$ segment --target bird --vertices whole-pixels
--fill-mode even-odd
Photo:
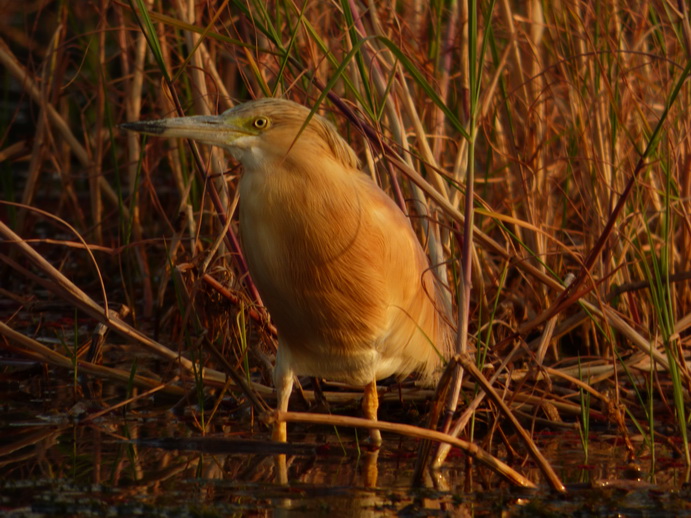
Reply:
[[[227,150],[243,168],[238,184],[240,238],[249,273],[278,332],[278,345],[273,375],[278,410],[286,412],[295,376],[313,376],[364,388],[362,406],[365,417],[376,421],[378,405],[377,381],[395,375],[400,378],[416,372],[423,384],[432,385],[451,350],[452,329],[442,290],[408,217],[373,179],[361,170],[356,153],[328,120],[304,106],[286,99],[262,98],[240,104],[218,115],[191,116],[123,123],[122,128],[158,137],[185,138]],[[286,423],[280,421],[274,426],[273,440],[287,442]],[[370,429],[370,442],[381,444],[380,430]]]

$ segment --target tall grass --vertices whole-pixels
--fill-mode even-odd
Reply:
[[[237,237],[237,165],[220,152],[178,142],[147,141],[118,130],[118,122],[186,114],[216,113],[244,100],[269,95],[286,97],[308,105],[331,120],[356,150],[364,168],[408,213],[458,315],[459,343],[482,351],[484,371],[495,369],[494,386],[513,407],[533,407],[526,415],[556,420],[541,404],[558,401],[559,419],[595,424],[582,412],[601,411],[622,435],[639,426],[649,438],[664,439],[658,423],[672,424],[689,464],[687,429],[689,394],[688,348],[691,334],[690,91],[688,81],[691,32],[684,2],[479,2],[288,2],[284,1],[162,2],[139,0],[128,3],[6,3],[1,42],[0,150],[2,222],[99,303],[104,305],[86,248],[94,254],[109,303],[126,302],[134,310],[129,325],[170,349],[168,356],[204,360],[206,368],[222,367],[209,351],[217,347],[249,391],[268,389],[275,336],[245,267]],[[41,299],[63,299],[88,306],[57,281],[47,293],[35,293],[37,266],[3,229],[1,294],[16,303],[1,316],[6,328],[32,336],[38,328],[17,317]],[[190,371],[184,368],[157,372],[164,383],[181,374],[183,384],[222,385],[216,370]],[[35,208],[51,213],[79,230],[80,243]],[[210,431],[220,412],[205,415],[202,427]],[[601,398],[572,382],[579,379]],[[651,397],[663,403],[652,414]]]

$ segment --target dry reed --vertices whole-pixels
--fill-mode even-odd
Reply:
[[[488,2],[470,14],[466,3],[436,1],[308,3],[247,1],[155,3],[143,0],[126,3],[5,3],[0,28],[0,66],[3,71],[0,150],[2,185],[0,255],[3,355],[28,357],[117,383],[128,381],[128,371],[75,362],[31,339],[44,331],[31,322],[38,303],[57,300],[121,335],[107,338],[103,364],[120,345],[136,343],[176,366],[134,381],[144,387],[222,387],[229,372],[236,378],[232,389],[261,410],[261,397],[270,397],[270,369],[276,334],[246,271],[236,235],[236,165],[219,151],[143,139],[117,130],[119,122],[184,114],[216,113],[250,98],[275,95],[313,106],[337,125],[371,173],[411,216],[459,318],[460,347],[469,348],[505,404],[520,416],[524,429],[584,420],[578,390],[591,394],[587,411],[629,441],[634,430],[645,435],[650,450],[668,434],[683,437],[679,452],[690,462],[686,427],[691,379],[688,366],[691,319],[691,154],[689,64],[691,60],[689,13],[684,2]],[[483,415],[488,434],[477,438],[488,446],[506,416],[492,403]],[[461,409],[485,406],[482,389],[465,375]],[[127,323],[108,309],[124,302],[133,311]],[[454,435],[465,431],[472,412],[448,425]],[[331,401],[350,399],[352,393],[335,390],[325,393]],[[81,347],[91,339],[87,332],[74,337]],[[435,460],[440,465],[448,450],[441,448]]]

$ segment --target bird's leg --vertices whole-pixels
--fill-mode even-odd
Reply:
[[[374,380],[365,386],[362,405],[363,411],[365,417],[377,422],[378,396],[376,380]],[[370,429],[370,440],[373,445],[379,445],[382,443],[381,432],[377,429]]]
[[[378,456],[381,449],[376,449],[372,451],[365,452],[363,459],[363,484],[365,488],[373,488],[377,487],[378,477]]]
[[[277,392],[277,410],[283,412],[287,411],[294,380],[294,372],[289,366],[289,362],[286,358],[285,350],[279,345],[273,376],[274,380],[274,385]],[[283,485],[287,484],[288,480],[287,469],[287,459],[285,454],[278,454],[275,459],[276,467],[277,482]],[[287,426],[285,421],[276,421],[272,435],[272,440],[280,442],[287,442]]]
[[[277,392],[277,410],[283,412],[288,411],[288,405],[293,386],[294,378],[294,373],[290,366],[289,352],[285,345],[282,346],[279,340],[279,345],[277,353],[273,376],[274,385]],[[277,421],[273,430],[272,439],[276,441],[283,442],[287,442],[287,427],[285,422],[281,421]]]
[[[294,375],[291,369],[284,369],[277,357],[277,363],[274,372],[274,383],[277,393],[277,410],[284,412],[288,410],[288,405],[293,385]],[[285,421],[277,421],[274,427],[272,437],[273,441],[283,442],[287,442],[287,427]]]

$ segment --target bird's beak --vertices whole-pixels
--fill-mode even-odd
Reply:
[[[232,123],[230,119],[221,115],[212,116],[195,116],[123,123],[119,126],[124,129],[154,136],[172,138],[188,138],[202,143],[224,147],[230,144],[239,137],[249,135],[250,133]]]

